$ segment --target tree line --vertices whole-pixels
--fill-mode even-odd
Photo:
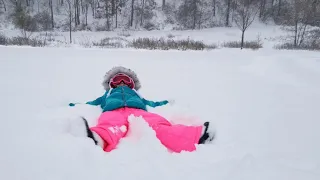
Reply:
[[[118,28],[125,29],[143,29],[148,30],[161,29],[166,26],[170,25],[174,29],[200,29],[220,26],[237,26],[241,31],[243,40],[245,32],[254,20],[259,20],[263,22],[267,22],[271,21],[283,26],[289,32],[293,33],[294,45],[302,44],[311,27],[320,27],[320,0],[164,0],[157,2],[154,0],[0,0],[0,15],[7,15],[18,28],[28,31],[35,31],[61,29],[72,31],[82,30],[110,31]]]

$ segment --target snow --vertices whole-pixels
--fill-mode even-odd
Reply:
[[[280,51],[267,48],[258,50],[218,49],[211,51],[155,51],[122,49],[114,50],[71,48],[50,48],[0,47],[1,58],[0,63],[1,124],[0,129],[0,179],[15,180],[80,180],[131,179],[148,180],[153,179],[182,180],[206,179],[227,180],[318,180],[320,176],[320,146],[319,142],[320,94],[320,56],[318,52],[300,51]],[[216,140],[211,144],[198,146],[197,152],[169,153],[156,138],[154,132],[148,128],[141,117],[129,117],[132,126],[129,137],[122,140],[117,150],[108,153],[104,152],[89,139],[83,136],[84,132],[79,116],[88,117],[90,126],[94,125],[101,111],[98,107],[85,105],[67,107],[70,102],[84,102],[94,99],[103,93],[101,83],[104,73],[115,65],[123,65],[136,71],[142,83],[141,94],[146,98],[152,100],[175,99],[175,104],[149,110],[158,113],[171,120],[188,124],[209,121],[213,123],[217,132]]]

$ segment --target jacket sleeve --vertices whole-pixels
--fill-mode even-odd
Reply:
[[[144,99],[143,97],[142,99],[144,103],[145,104],[151,107],[163,106],[164,105],[168,104],[168,101],[167,100],[156,102]]]
[[[108,93],[108,91],[106,91],[104,95],[100,97],[99,97],[96,99],[95,100],[86,102],[86,104],[93,105],[98,106],[96,105],[101,105],[102,102],[105,97]]]
[[[85,102],[87,103],[85,104],[94,105],[96,106],[101,104],[103,96],[101,97],[100,97],[92,101]]]

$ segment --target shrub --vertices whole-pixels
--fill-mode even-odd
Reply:
[[[25,46],[25,45],[35,47],[44,47],[46,45],[45,41],[39,40],[41,39],[33,38],[29,38],[18,36],[17,37],[13,37],[8,40],[8,45],[12,45]]]
[[[206,49],[210,50],[215,49],[218,47],[216,44],[208,44],[210,45],[206,45]]]
[[[4,46],[12,45],[25,46],[42,47],[46,45],[46,40],[42,40],[39,38],[30,38],[18,36],[10,38],[9,38],[2,34],[0,34],[0,45],[6,45]]]
[[[123,48],[127,46],[128,42],[129,41],[125,39],[120,37],[107,37],[103,39],[99,42],[98,43],[96,42],[93,43],[93,46],[97,46],[107,48]]]
[[[273,48],[280,50],[316,50],[320,51],[320,42],[318,42],[312,41],[314,42],[306,43],[305,43],[299,46],[294,46],[294,44],[292,43],[285,43],[278,45],[277,45]]]
[[[139,39],[134,39],[130,45],[132,47],[138,49],[154,49],[167,50],[171,49],[182,50],[202,50],[206,48],[206,46],[203,42],[199,41],[189,40],[171,40],[173,39],[166,40],[163,38],[158,39],[152,38],[137,38]]]
[[[262,48],[262,43],[258,41],[246,41],[244,42],[244,46],[243,48],[251,49],[255,50],[261,48]],[[226,42],[222,44],[223,47],[232,48],[241,48],[241,41],[229,41],[231,42]]]
[[[0,45],[7,45],[7,40],[8,42],[7,38],[8,39],[5,35],[1,34],[0,35]]]

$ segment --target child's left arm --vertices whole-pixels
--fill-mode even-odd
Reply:
[[[152,107],[162,106],[167,104],[170,102],[168,100],[160,101],[157,102],[144,99],[145,98],[142,98],[143,102],[147,105],[151,107]]]

